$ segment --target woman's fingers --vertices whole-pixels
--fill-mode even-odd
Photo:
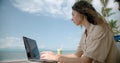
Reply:
[[[48,55],[49,57],[49,52],[47,51],[42,52],[40,54],[40,58],[43,59],[47,59]]]
[[[56,56],[53,52],[49,51],[45,51],[40,53],[40,57],[41,59],[52,60],[56,60]]]
[[[43,51],[45,52],[41,52],[40,55],[46,54],[49,55],[53,55],[54,53],[50,51]]]
[[[55,56],[55,54],[53,52],[49,51],[44,51],[46,52],[42,52],[41,51],[40,56],[41,59],[54,60]]]
[[[50,51],[44,51],[39,54],[49,53],[53,53]]]

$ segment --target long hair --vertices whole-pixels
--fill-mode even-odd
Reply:
[[[79,13],[84,15],[85,16],[86,16],[88,22],[94,25],[100,25],[104,27],[105,25],[106,27],[107,22],[104,18],[104,17],[101,16],[95,9],[91,4],[86,1],[82,1],[84,0],[80,1],[79,1],[75,3],[72,7],[72,9],[78,12]]]

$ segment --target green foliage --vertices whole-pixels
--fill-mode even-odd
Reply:
[[[110,16],[115,14],[115,12],[112,12],[112,8],[107,8],[107,7],[109,0],[100,0],[102,5],[102,9],[101,10],[102,16],[107,18],[110,17]],[[113,19],[109,21],[108,20],[108,24],[112,27],[112,29],[115,35],[119,33],[120,33],[118,30],[118,28],[116,24],[117,22],[117,20],[113,20]],[[84,0],[87,1],[90,3],[94,0]],[[115,0],[116,2],[120,2],[120,0]],[[81,0],[77,0],[75,1],[79,1]]]
[[[101,12],[104,17],[108,16],[106,14],[106,8],[104,7],[102,7],[102,11]]]
[[[107,7],[109,0],[100,0],[102,4],[103,8],[102,6],[101,12],[103,16],[104,17],[108,18],[109,17],[114,14],[115,14],[115,12],[111,12],[112,10],[112,8],[107,8]],[[116,24],[117,22],[117,20],[112,20],[114,19],[111,20],[107,23],[111,26],[115,36],[116,34],[120,33],[118,30],[118,28]],[[117,1],[119,0],[115,0]]]
[[[116,35],[120,33],[120,31],[118,31],[118,27],[116,23],[117,23],[117,20],[112,20],[108,22],[108,23],[112,28],[114,35]]]
[[[115,28],[119,28],[116,26],[117,20],[110,20],[112,21],[108,22],[111,27],[117,29]]]
[[[102,7],[102,13],[104,17],[108,17],[114,14],[115,14],[115,12],[111,12],[112,10],[112,8],[106,8]]]
[[[102,4],[103,7],[106,7],[108,3],[109,0],[100,0]]]
[[[114,14],[116,13],[114,12],[111,13],[112,9],[113,8],[107,8],[107,7],[109,0],[100,0],[102,4],[103,8],[102,6],[102,11],[101,12],[104,17],[108,17]]]

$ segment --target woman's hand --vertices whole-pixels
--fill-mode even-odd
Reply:
[[[58,57],[57,59],[57,54],[56,54],[52,52],[48,51],[46,52],[42,52],[40,53],[41,57],[40,55],[41,59],[51,60],[53,60],[57,61]]]

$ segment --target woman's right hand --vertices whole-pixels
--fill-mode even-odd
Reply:
[[[49,60],[53,60],[57,61],[58,57],[58,55],[50,51],[45,51],[47,52],[41,52],[40,55],[41,55],[40,58],[42,59]]]

